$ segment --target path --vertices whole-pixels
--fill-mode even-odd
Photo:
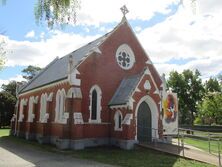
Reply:
[[[58,153],[48,152],[37,148],[31,147],[27,147],[28,145],[21,144],[15,143],[9,140],[2,140],[0,137],[0,167],[53,167],[105,167],[113,167],[110,165],[108,165],[91,161],[74,158],[68,155],[62,155],[62,153]]]
[[[139,145],[144,147],[160,151],[165,152],[171,154],[177,155],[183,157],[184,157],[195,160],[202,162],[203,162],[211,164],[218,166],[219,162],[218,157],[214,155],[208,153],[197,149],[193,149],[191,146],[190,148],[184,147],[184,156],[183,154],[183,150],[182,148],[175,145],[162,143],[153,143],[149,144],[141,143]]]

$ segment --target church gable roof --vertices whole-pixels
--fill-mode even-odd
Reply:
[[[139,74],[134,75],[124,78],[121,82],[114,95],[109,103],[109,106],[117,105],[121,105],[126,104],[129,100],[132,94],[136,88],[141,79],[141,78],[143,75],[143,73],[139,73]]]
[[[97,39],[78,49],[61,58],[57,58],[54,60],[48,65],[38,74],[31,80],[19,90],[19,93],[22,93],[36,88],[41,87],[50,83],[51,83],[68,78],[68,65],[70,57],[71,56],[73,60],[73,66],[75,67],[81,62],[82,62],[88,53],[92,52],[105,40],[109,33],[108,33],[103,36]]]

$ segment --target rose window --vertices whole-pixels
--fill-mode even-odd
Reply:
[[[128,45],[124,44],[120,46],[117,50],[116,55],[116,59],[119,66],[124,69],[127,70],[131,68],[132,68],[132,67],[135,62],[134,54],[132,50]]]

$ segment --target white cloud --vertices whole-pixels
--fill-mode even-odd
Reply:
[[[30,65],[36,65],[42,67],[46,66],[48,63],[57,57],[61,57],[77,49],[82,45],[91,41],[98,37],[99,36],[82,36],[78,34],[66,33],[64,33],[60,31],[51,31],[51,37],[47,39],[36,42],[11,40],[11,39],[7,37],[5,38],[7,43],[7,49],[11,51],[7,56],[7,59],[6,66],[10,66],[21,65],[25,66]]]
[[[29,32],[24,36],[27,38],[34,38],[35,36],[35,31],[33,30]]]
[[[180,0],[148,0],[112,0],[108,1],[100,0],[83,0],[85,1],[81,1],[81,8],[77,14],[77,24],[92,25],[98,25],[102,23],[119,22],[122,16],[120,9],[125,3],[130,12],[127,14],[127,18],[130,19],[136,19],[147,20],[154,16],[156,12],[166,14],[170,12],[169,6],[173,4],[177,4]]]
[[[152,27],[147,28],[138,33],[138,37],[149,55],[151,59],[156,65],[160,73],[164,72],[168,74],[172,70],[182,71],[184,69],[199,69],[205,78],[206,77],[214,76],[215,75],[222,71],[221,67],[222,61],[222,30],[222,22],[221,18],[222,16],[222,12],[217,9],[221,9],[222,5],[221,0],[212,0],[215,2],[211,4],[211,0],[199,0],[197,11],[199,11],[199,15],[193,15],[190,11],[189,5],[185,5],[185,8],[180,6],[176,14],[168,18],[164,21]],[[185,59],[191,59],[190,61],[186,62],[182,65],[175,64],[170,64],[169,61],[173,59],[178,59],[176,60]],[[212,8],[208,10],[207,5],[208,5]]]

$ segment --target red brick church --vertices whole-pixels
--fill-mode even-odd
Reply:
[[[18,94],[18,101],[15,116],[12,122],[12,133],[17,136],[22,137],[28,140],[36,140],[40,143],[48,143],[55,144],[58,148],[65,149],[69,148],[74,149],[83,149],[87,147],[103,145],[114,145],[126,149],[132,149],[135,143],[146,141],[161,140],[163,135],[162,110],[162,94],[165,88],[162,80],[149,57],[142,47],[127,20],[124,16],[121,22],[110,32],[65,56],[54,60],[30,81],[19,89]]]

